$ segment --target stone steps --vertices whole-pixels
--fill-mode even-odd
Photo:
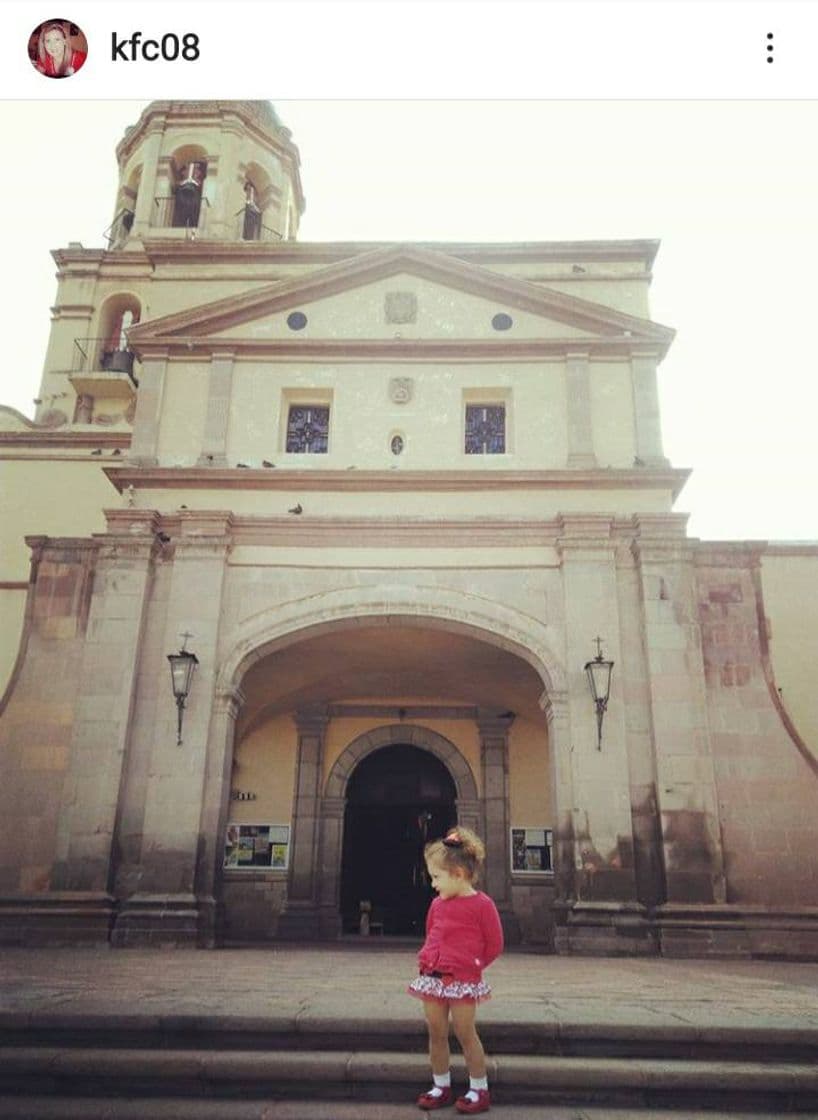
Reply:
[[[38,1093],[65,1101],[80,1095],[100,1101],[118,1097],[208,1100],[216,1097],[248,1099],[299,1099],[308,1085],[312,1097],[326,1101],[411,1102],[429,1078],[425,1054],[370,1050],[236,1050],[50,1046],[8,1046],[0,1052],[0,1091],[6,1095]],[[717,1060],[606,1058],[506,1054],[489,1060],[489,1077],[497,1098],[515,1104],[582,1103],[625,1106],[635,1111],[657,1107],[688,1108],[692,1107],[765,1109],[780,1115],[818,1108],[818,1066],[813,1062],[733,1062]],[[457,1062],[458,1083],[465,1080]]]
[[[144,1100],[119,1098],[102,1100],[85,1097],[64,1099],[36,1096],[5,1097],[0,1094],[0,1120],[405,1120],[423,1115],[411,1105],[414,1098],[394,1102],[295,1100],[189,1100],[167,1097]],[[491,1113],[500,1120],[634,1120],[633,1108],[562,1105],[512,1104],[501,1102]],[[684,1111],[684,1120],[781,1120],[781,1112],[696,1110]],[[681,1120],[679,1111],[646,1108],[639,1111],[639,1120]],[[454,1117],[458,1115],[449,1109],[443,1116]]]
[[[124,1014],[97,1015],[39,1011],[24,1016],[0,1012],[0,1047],[51,1047],[97,1049],[230,1052],[235,1051],[323,1051],[425,1053],[426,1033],[422,1020],[371,1016],[364,1020],[307,1014],[262,1017]],[[778,1062],[818,1065],[818,1027],[788,1027],[759,1025],[668,1023],[600,1022],[592,1018],[567,1022],[543,1021],[537,1009],[530,1020],[480,1022],[480,1032],[487,1052],[493,1055],[677,1060],[766,1064]]]

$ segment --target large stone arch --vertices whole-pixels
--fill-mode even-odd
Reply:
[[[368,756],[383,747],[396,744],[408,744],[431,753],[445,765],[456,786],[458,819],[462,824],[477,830],[482,829],[481,806],[477,783],[469,764],[455,745],[439,733],[421,725],[400,723],[381,726],[361,734],[351,741],[335,762],[327,778],[320,804],[318,849],[320,865],[319,886],[319,921],[322,934],[331,938],[340,932],[340,898],[344,816],[348,783],[359,763]]]
[[[438,627],[465,634],[511,652],[532,666],[542,680],[545,693],[549,696],[566,692],[566,675],[563,665],[552,651],[552,633],[545,623],[521,611],[459,590],[434,586],[379,585],[369,587],[351,586],[275,605],[241,622],[225,640],[216,688],[217,694],[227,694],[240,687],[242,678],[252,664],[275,651],[328,630],[374,623]]]
[[[376,584],[368,587],[352,586],[278,604],[243,620],[224,637],[220,652],[208,748],[209,763],[202,830],[208,841],[199,881],[202,892],[214,896],[221,858],[220,838],[226,825],[236,717],[243,700],[241,684],[250,667],[272,653],[327,632],[374,624],[439,628],[505,649],[533,667],[544,685],[541,701],[549,723],[552,769],[568,745],[566,673],[561,661],[552,652],[553,631],[544,623],[521,611],[460,590],[428,585]],[[338,769],[331,786],[320,792],[316,782],[301,814],[310,826],[306,844],[293,836],[292,857],[309,863],[310,901],[288,896],[287,912],[295,916],[301,907],[315,915],[306,925],[295,920],[289,936],[314,936],[318,931],[312,923],[320,912],[320,934],[326,937],[338,932],[337,895],[339,887],[341,833],[344,809],[342,771]],[[508,841],[506,825],[496,808],[505,800],[507,729],[489,722],[480,727],[485,766],[490,768],[489,784],[504,792],[492,798],[492,813],[452,754],[444,762],[455,766],[459,818],[485,835],[498,863],[494,871],[494,891],[509,896],[508,865],[502,853]],[[317,725],[299,732],[299,757],[315,756],[304,769],[305,781],[319,769],[324,731]],[[359,757],[344,752],[349,774],[367,751],[366,742],[358,742]],[[428,739],[426,749],[443,750],[440,744]],[[566,782],[555,782],[558,802]],[[398,725],[402,737],[407,735],[407,725]]]

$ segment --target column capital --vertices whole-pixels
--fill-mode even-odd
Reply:
[[[492,736],[499,736],[506,737],[511,726],[516,718],[516,713],[509,711],[500,712],[490,709],[478,708],[476,721],[481,737]]]
[[[239,711],[246,699],[244,692],[238,686],[226,688],[217,692],[214,699],[214,707],[217,712],[227,714],[228,718],[235,720]]]
[[[316,705],[295,710],[293,716],[299,735],[310,734],[322,736],[330,720],[327,706]]]
[[[569,712],[568,692],[549,692],[544,691],[540,697],[539,704],[545,715],[549,728],[556,723],[567,721]]]

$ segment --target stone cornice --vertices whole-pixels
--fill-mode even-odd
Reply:
[[[131,440],[131,430],[114,432],[102,430],[77,432],[68,430],[64,427],[50,428],[30,422],[22,414],[18,414],[27,427],[25,431],[0,431],[0,451],[4,447],[26,446],[37,447],[61,447],[67,450],[100,449],[123,449],[129,447]]]
[[[213,352],[230,346],[238,359],[251,360],[264,357],[286,359],[346,362],[365,360],[416,362],[439,360],[519,361],[562,360],[577,349],[577,338],[485,339],[369,339],[244,338],[185,334],[133,342],[142,360],[158,356],[175,356],[186,360],[209,358]],[[594,358],[613,360],[629,360],[638,349],[641,357],[648,351],[658,362],[664,355],[668,345],[656,343],[647,348],[645,341],[622,336],[581,339],[583,352]]]
[[[429,719],[460,720],[476,720],[478,716],[477,706],[450,705],[442,704],[397,706],[393,705],[338,703],[328,705],[327,712],[330,719],[349,718],[372,718],[391,722],[414,721]]]
[[[413,246],[488,265],[503,263],[600,262],[641,261],[648,271],[652,265],[659,247],[658,240],[636,240],[615,241],[515,242],[508,243],[440,242],[412,242]],[[391,246],[395,242],[322,242],[314,243],[293,241],[271,242],[217,242],[204,239],[194,242],[172,242],[148,236],[144,242],[147,251],[158,260],[167,257],[211,263],[215,260],[227,260],[244,256],[290,264],[313,265],[330,264]],[[575,280],[589,279],[587,275],[568,274]],[[643,278],[645,274],[633,274],[625,279]]]
[[[605,524],[604,534],[595,537],[578,537],[565,541],[565,520],[559,517],[551,520],[490,518],[432,519],[394,517],[324,517],[318,518],[233,515],[226,522],[224,512],[214,511],[211,534],[201,532],[207,516],[194,511],[160,514],[155,510],[106,511],[106,516],[115,518],[118,525],[126,526],[132,513],[140,525],[146,517],[155,518],[154,531],[164,532],[174,543],[193,544],[199,537],[213,540],[222,545],[267,548],[415,548],[432,549],[455,548],[534,548],[542,550],[537,562],[542,566],[557,564],[544,550],[573,548],[614,550],[621,541],[638,542],[638,518],[601,517]],[[682,539],[680,544],[688,550],[695,546],[695,542]],[[226,526],[223,533],[218,533],[218,525]],[[130,532],[139,532],[138,524]]]
[[[575,490],[670,490],[675,499],[691,473],[683,469],[529,470],[457,470],[441,471],[299,470],[254,468],[166,467],[130,468],[124,465],[104,467],[105,474],[120,493],[130,484],[136,489],[249,490],[388,492],[401,491],[430,491]]]

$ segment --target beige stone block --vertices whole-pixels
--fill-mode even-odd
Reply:
[[[61,771],[67,769],[70,753],[68,745],[61,746],[32,746],[26,750],[22,760],[22,769],[32,771],[48,770]]]

